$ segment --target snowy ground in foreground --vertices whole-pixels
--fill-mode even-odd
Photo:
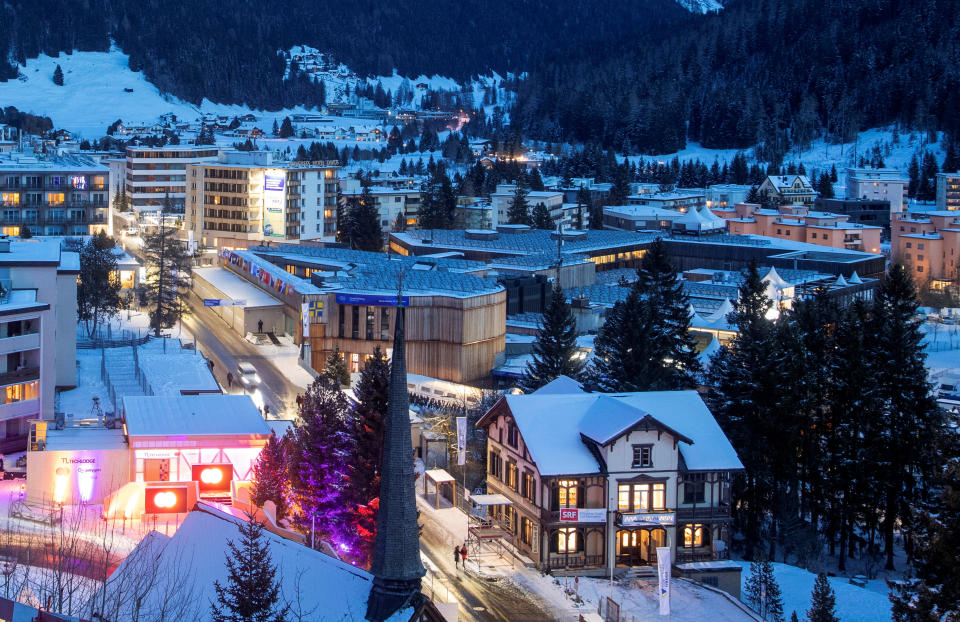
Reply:
[[[865,589],[850,584],[848,578],[836,577],[828,577],[830,584],[836,595],[837,613],[842,622],[888,622],[891,618],[888,589],[884,581],[880,580],[869,581]],[[789,619],[791,611],[796,611],[798,618],[803,619],[810,604],[810,597],[816,575],[798,567],[780,563],[773,563],[775,576],[783,596],[785,618]],[[737,562],[743,567],[742,582],[745,587],[750,574],[750,562]]]

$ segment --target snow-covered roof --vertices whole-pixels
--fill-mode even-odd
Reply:
[[[565,375],[561,375],[533,392],[539,395],[582,393],[581,383]]]
[[[676,224],[685,226],[687,230],[703,231],[707,230],[726,229],[726,220],[715,215],[709,209],[705,208],[696,208],[688,210],[683,216],[676,220]]]
[[[542,475],[586,474],[599,472],[600,466],[581,438],[582,434],[601,444],[608,443],[630,427],[647,417],[680,435],[679,450],[689,470],[722,470],[743,468],[734,449],[696,391],[660,391],[613,394],[585,393],[510,395],[504,397],[532,457]]]
[[[215,267],[197,267],[192,270],[194,277],[200,277],[229,299],[246,301],[243,307],[252,308],[279,306],[284,303],[225,268]]]
[[[137,548],[148,547],[146,551],[137,549],[121,563],[108,582],[106,590],[123,590],[132,585],[145,586],[149,584],[143,580],[144,559],[150,558],[149,570],[164,579],[153,582],[154,588],[146,591],[142,600],[145,610],[155,611],[161,601],[178,593],[191,595],[198,604],[195,621],[204,622],[212,620],[209,603],[216,601],[215,581],[225,584],[227,580],[226,557],[229,553],[228,541],[239,542],[243,519],[201,503],[196,510],[190,512],[172,537],[160,536],[145,538]],[[312,619],[345,620],[360,620],[364,616],[373,578],[369,573],[323,553],[264,530],[261,536],[277,569],[281,594],[280,602],[292,603],[302,612],[315,612],[306,616]],[[391,615],[388,622],[397,622],[409,620],[414,610],[407,609]],[[132,619],[123,610],[118,619]],[[129,603],[131,599],[119,598],[122,602]],[[93,599],[101,597],[99,590]]]
[[[123,398],[123,403],[127,428],[129,436],[201,436],[210,435],[225,436],[236,435],[269,437],[271,430],[250,397],[246,395],[205,394],[180,396],[128,396]]]

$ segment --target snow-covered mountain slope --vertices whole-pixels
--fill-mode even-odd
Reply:
[[[721,0],[676,0],[677,3],[691,12],[704,14],[713,11],[718,11],[724,8]]]

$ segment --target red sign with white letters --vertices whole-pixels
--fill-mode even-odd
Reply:
[[[578,509],[560,509],[560,521],[571,521],[575,522],[579,520],[578,515]]]

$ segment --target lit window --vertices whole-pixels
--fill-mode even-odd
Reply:
[[[560,553],[565,553],[576,552],[578,549],[578,541],[576,528],[561,528],[558,533],[558,544],[557,551]]]
[[[60,205],[64,203],[65,197],[64,193],[47,193],[47,205]]]
[[[705,546],[704,537],[704,528],[702,524],[690,524],[685,527],[683,534],[684,542],[683,546],[686,548],[693,548]]]
[[[576,480],[559,480],[558,499],[559,507],[578,507],[578,485],[580,483]]]

